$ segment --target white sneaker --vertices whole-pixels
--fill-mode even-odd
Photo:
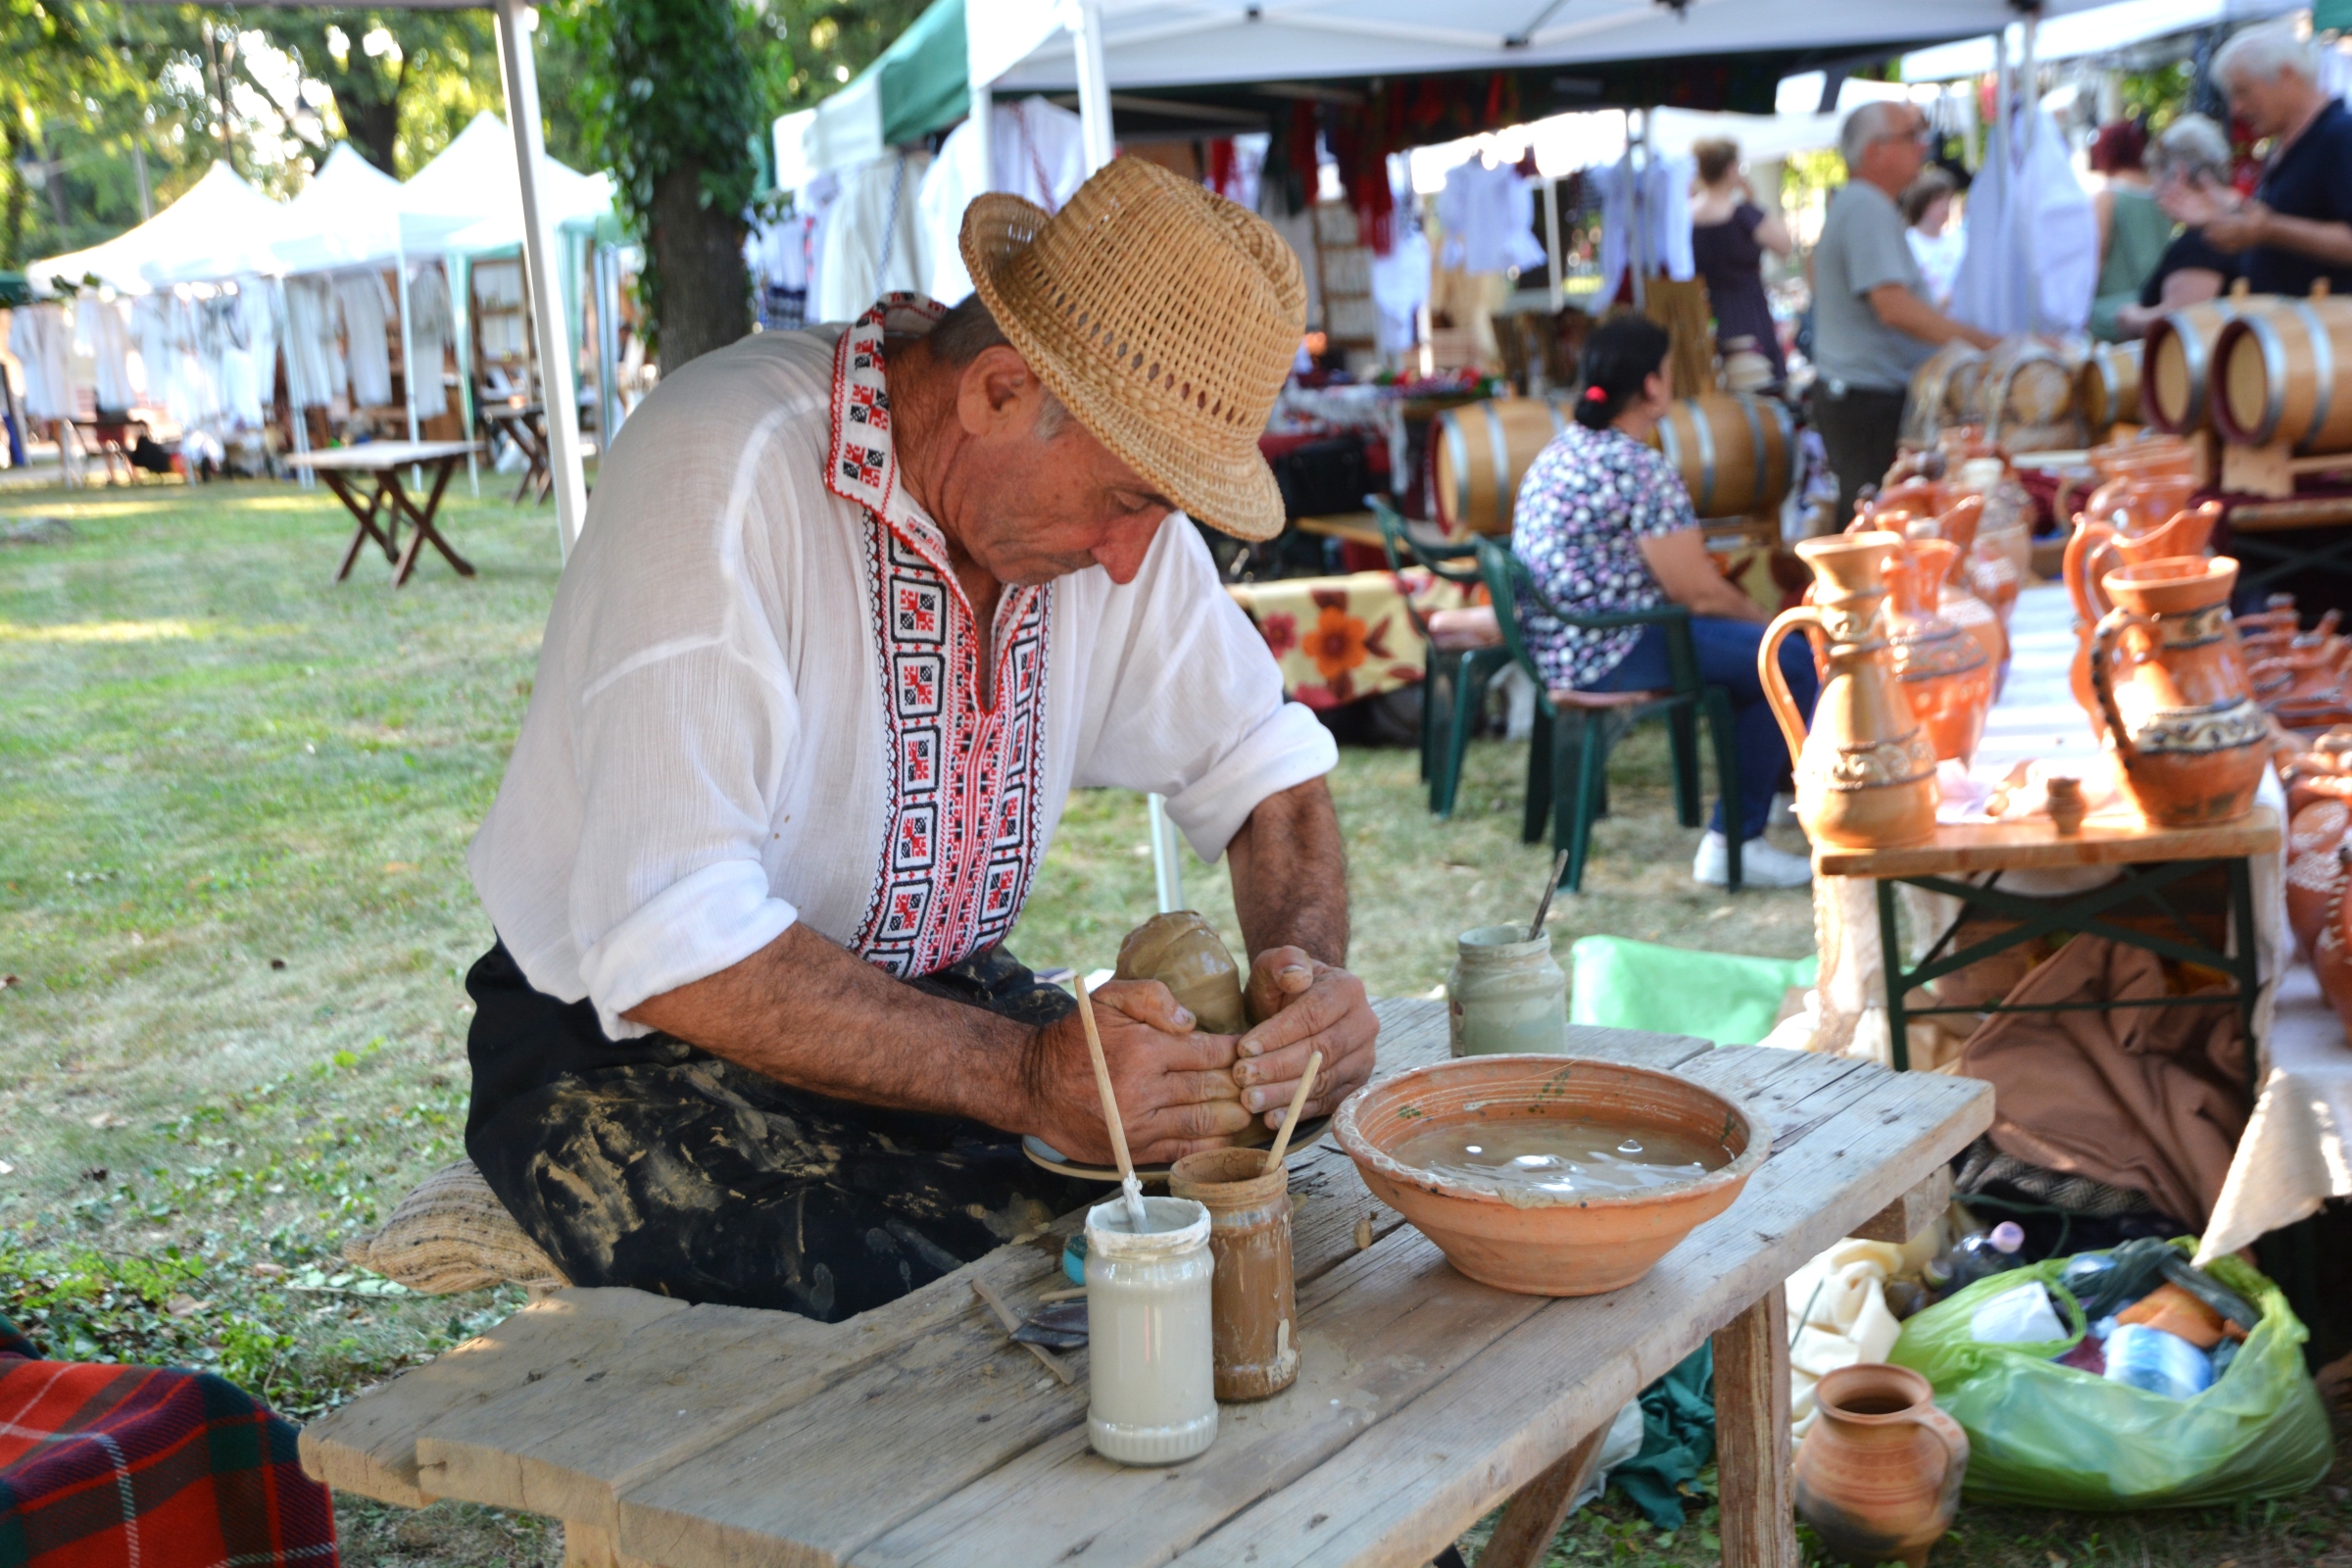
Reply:
[[[1812,876],[1809,858],[1782,851],[1760,836],[1746,842],[1741,849],[1742,885],[1759,887],[1791,888],[1809,886]],[[1692,874],[1697,883],[1724,888],[1729,884],[1729,844],[1723,833],[1710,831],[1705,834],[1693,859]]]

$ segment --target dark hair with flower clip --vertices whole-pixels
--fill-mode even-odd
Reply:
[[[1640,396],[1649,375],[1663,373],[1672,342],[1666,330],[1642,316],[1623,315],[1604,322],[1589,335],[1579,363],[1584,385],[1573,410],[1579,424],[1596,430],[1608,427],[1634,399]]]

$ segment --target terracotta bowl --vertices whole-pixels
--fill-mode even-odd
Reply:
[[[1470,1056],[1416,1069],[1359,1090],[1334,1116],[1334,1136],[1354,1161],[1371,1192],[1427,1236],[1460,1273],[1500,1290],[1546,1296],[1582,1296],[1608,1293],[1637,1281],[1692,1229],[1730,1206],[1770,1151],[1770,1130],[1743,1107],[1675,1075],[1609,1062],[1533,1054]],[[1531,1116],[1573,1122],[1593,1118],[1669,1131],[1724,1149],[1728,1163],[1687,1183],[1629,1193],[1581,1195],[1516,1191],[1508,1200],[1494,1186],[1446,1178],[1397,1162],[1387,1151],[1432,1126]]]

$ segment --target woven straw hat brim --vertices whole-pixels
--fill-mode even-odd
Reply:
[[[1186,353],[1192,323],[1157,323],[1158,351],[1138,347],[1154,323],[1139,323],[1119,342],[1117,318],[1133,310],[1139,278],[1118,275],[1057,278],[1049,272],[1035,241],[1054,220],[1041,207],[1015,196],[994,192],[974,199],[963,218],[959,245],[974,285],[1006,338],[1085,429],[1191,516],[1229,535],[1252,542],[1275,538],[1286,522],[1281,493],[1257,444],[1303,324],[1303,285],[1290,253],[1235,265],[1248,251],[1203,256],[1219,236],[1160,254],[1158,266],[1175,268],[1205,258],[1208,272],[1233,272],[1243,300],[1224,290],[1230,311],[1223,320],[1202,323],[1200,353]],[[1179,234],[1202,221],[1230,229],[1206,204],[1232,206],[1147,164],[1150,175],[1200,195],[1199,210],[1158,190],[1160,228],[1180,220]],[[1062,223],[1083,220],[1084,189],[1061,214]],[[1288,266],[1293,289],[1268,281],[1267,272]],[[1283,316],[1290,317],[1286,341],[1272,326]],[[1092,185],[1128,159],[1095,175]]]

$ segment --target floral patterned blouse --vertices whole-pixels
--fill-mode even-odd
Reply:
[[[1690,500],[1678,473],[1659,453],[1612,427],[1593,430],[1573,422],[1534,460],[1517,493],[1511,548],[1544,597],[1564,611],[1595,612],[1650,610],[1670,602],[1642,555],[1637,541],[1697,526]],[[1642,632],[1639,626],[1591,631],[1565,626],[1522,597],[1518,610],[1523,635],[1550,689],[1590,688],[1606,677],[1630,654]]]

